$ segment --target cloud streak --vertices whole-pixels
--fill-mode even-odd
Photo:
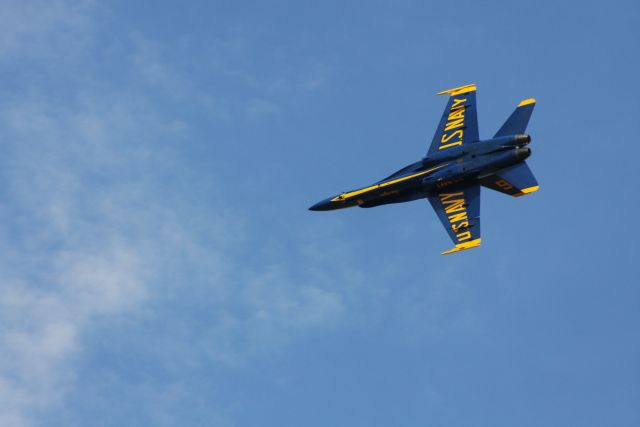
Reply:
[[[351,297],[332,286],[332,278],[300,279],[283,258],[248,265],[236,251],[254,245],[244,230],[245,218],[241,210],[215,200],[227,200],[213,177],[195,177],[170,142],[183,140],[193,126],[154,102],[144,90],[131,85],[113,88],[88,77],[80,84],[74,79],[61,103],[57,91],[36,79],[27,81],[26,96],[6,96],[0,106],[0,135],[6,149],[1,163],[4,206],[0,228],[0,274],[0,346],[3,350],[0,368],[0,425],[27,426],[37,422],[36,415],[66,404],[66,397],[84,383],[76,367],[92,349],[85,346],[94,329],[125,317],[137,328],[172,317],[171,335],[152,335],[146,340],[169,351],[191,350],[178,365],[194,359],[229,367],[239,367],[252,356],[277,349],[306,330],[333,325],[342,316]],[[42,2],[42,17],[30,22],[33,5],[11,4],[9,15],[29,25],[4,28],[10,34],[0,47],[4,62],[26,57],[43,63],[39,71],[66,80],[47,59],[50,53],[67,46],[67,37],[49,37],[58,31],[91,41],[91,3]],[[131,62],[127,63],[130,82],[141,78],[169,92],[197,93],[149,44],[133,37]],[[280,113],[278,107],[256,94],[248,100],[246,113],[254,119]],[[327,262],[308,255],[304,263],[322,272]],[[343,283],[352,283],[348,266],[335,270]],[[77,44],[75,54],[89,56],[90,44]],[[296,252],[307,243],[298,239]]]

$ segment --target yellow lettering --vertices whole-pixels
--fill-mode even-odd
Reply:
[[[441,138],[441,143],[445,143],[452,139],[455,135],[458,135],[461,140],[463,136],[463,130],[458,130],[448,135],[445,132]]]
[[[448,214],[460,211],[465,211],[465,200],[463,199],[458,199],[451,201],[443,202],[443,204],[449,204],[449,206],[445,207],[445,212]]]
[[[467,215],[466,211],[458,214],[454,214],[449,216],[449,220],[453,225],[453,223],[462,221],[467,219]]]
[[[452,143],[444,145],[443,145],[439,147],[439,150],[442,150],[453,146],[462,145],[462,141],[457,141]]]
[[[451,111],[451,112],[448,117],[448,120],[451,121],[455,119],[464,119],[464,113],[465,109],[466,108],[462,107],[457,109]]]
[[[508,182],[505,180],[497,180],[495,184],[501,188],[507,190],[509,190],[513,188],[513,185]]]
[[[464,125],[464,118],[463,118],[456,120],[447,122],[446,124],[445,131],[449,131],[449,130],[461,127]]]
[[[462,241],[467,240],[471,238],[471,234],[469,231],[465,231],[465,232],[457,234],[456,236],[458,240],[458,241]]]
[[[454,197],[459,197],[464,195],[464,193],[462,192],[459,192],[455,193],[443,193],[439,194],[439,196],[441,199],[443,203],[447,200]]]
[[[466,102],[466,98],[464,99],[458,99],[454,98],[453,101],[452,108],[450,109],[456,108],[458,104],[460,104]]]
[[[465,221],[459,224],[452,224],[452,228],[454,232],[456,232],[460,229],[468,228],[469,224],[467,221]]]

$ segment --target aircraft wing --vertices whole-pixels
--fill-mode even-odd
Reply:
[[[476,96],[476,86],[471,84],[437,93],[438,95],[449,94],[450,96],[448,102],[436,131],[427,155],[451,148],[475,142],[479,140],[477,119]]]
[[[481,241],[480,234],[480,185],[476,184],[470,186],[444,190],[428,197],[431,204],[455,245],[453,249],[444,252],[441,254],[448,254],[468,249],[479,246]]]
[[[481,179],[481,185],[511,196],[518,197],[537,191],[539,188],[537,181],[525,161],[501,170],[494,174]]]

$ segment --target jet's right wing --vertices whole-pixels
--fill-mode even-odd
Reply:
[[[481,241],[480,234],[480,185],[476,184],[463,188],[449,189],[432,195],[427,198],[431,204],[455,245],[453,249],[441,253],[444,255],[479,246]]]
[[[428,152],[428,156],[440,151],[478,141],[479,139],[478,130],[476,100],[476,88],[475,84],[471,84],[437,93],[438,95],[449,94],[450,98],[444,111]]]

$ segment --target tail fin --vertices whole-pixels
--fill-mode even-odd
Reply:
[[[532,98],[522,101],[496,134],[494,137],[497,137],[509,135],[524,134],[534,108],[536,100]]]

